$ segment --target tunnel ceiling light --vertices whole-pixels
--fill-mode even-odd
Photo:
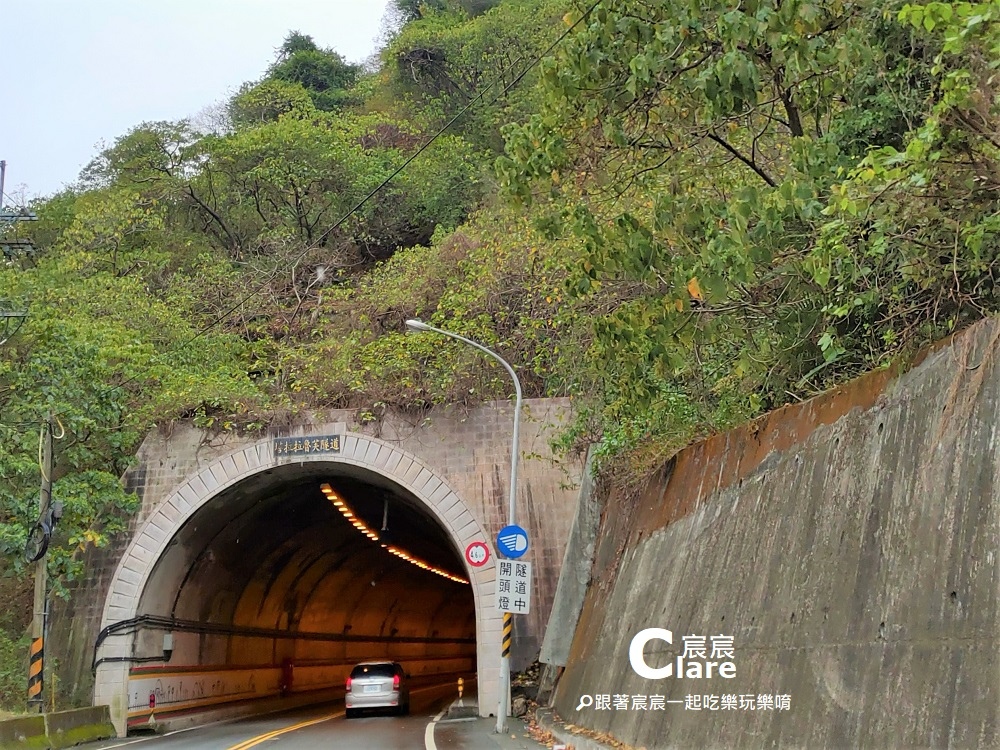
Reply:
[[[323,493],[343,515],[347,519],[351,521],[352,525],[372,541],[379,542],[379,535],[368,528],[364,522],[357,518],[343,499],[333,489],[329,484],[325,483],[319,487]],[[381,543],[381,547],[401,559],[427,571],[441,576],[457,583],[468,585],[470,581],[439,568],[435,567],[424,561],[411,556],[406,552],[396,547]]]

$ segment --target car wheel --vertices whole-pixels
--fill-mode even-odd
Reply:
[[[357,714],[356,709],[347,708],[345,712],[345,718],[348,719],[355,718]]]

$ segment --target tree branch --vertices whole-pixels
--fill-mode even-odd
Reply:
[[[772,188],[777,187],[777,183],[758,165],[753,160],[746,157],[725,140],[714,133],[708,133],[707,137],[714,142],[721,146],[730,153],[737,159],[742,162],[751,169]]]
[[[189,184],[187,190],[189,195],[198,205],[203,211],[207,213],[222,230],[230,242],[232,250],[239,254],[240,249],[240,244],[221,217],[214,211],[198,196]]]

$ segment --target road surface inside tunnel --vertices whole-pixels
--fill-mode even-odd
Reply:
[[[395,716],[387,712],[373,712],[349,720],[345,718],[343,700],[293,711],[183,730],[160,736],[140,736],[78,746],[79,750],[111,750],[115,748],[134,750],[251,750],[258,747],[270,750],[315,750],[321,748],[352,750],[424,750],[427,724],[456,698],[454,681],[414,689],[411,695],[411,711],[409,716]]]
[[[358,468],[313,464],[284,466],[249,478],[215,495],[181,527],[155,565],[139,600],[134,652],[144,661],[131,667],[129,682],[129,726],[140,726],[148,720],[150,693],[156,688],[156,718],[172,729],[171,719],[191,716],[192,711],[246,700],[336,688],[357,662],[373,660],[398,661],[415,678],[476,672],[476,611],[464,561],[445,530],[420,502],[394,483]],[[168,631],[172,648],[169,661],[156,661],[155,654],[162,651]]]

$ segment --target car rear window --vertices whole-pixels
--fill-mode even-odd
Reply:
[[[394,664],[382,664],[360,665],[355,667],[351,674],[352,679],[369,676],[378,677],[393,677],[395,673]]]

